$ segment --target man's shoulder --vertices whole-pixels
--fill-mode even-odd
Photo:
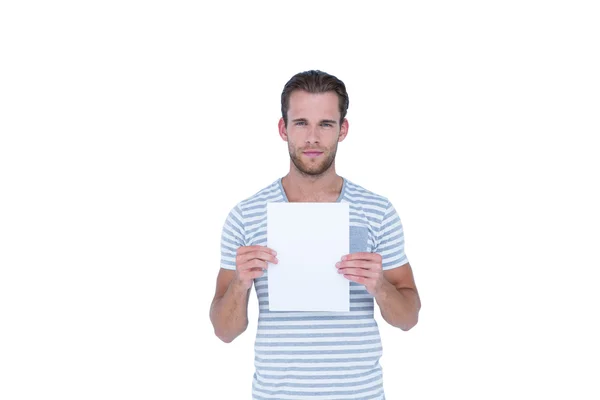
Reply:
[[[238,209],[241,212],[247,211],[258,208],[265,205],[267,202],[274,201],[280,198],[283,199],[279,185],[280,177],[263,186],[260,190],[259,190],[237,202],[234,208]]]
[[[387,207],[389,204],[389,199],[384,195],[376,192],[354,182],[348,179],[345,179],[346,183],[344,198],[351,203],[362,204],[368,205],[369,204],[376,205],[380,207]]]

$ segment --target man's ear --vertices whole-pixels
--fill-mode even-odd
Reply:
[[[284,117],[280,118],[278,125],[279,134],[282,139],[287,142],[288,140],[287,132],[285,122],[283,118]]]
[[[338,138],[338,142],[342,142],[346,137],[348,133],[349,127],[349,123],[347,119],[345,117],[344,120],[342,122],[340,129],[340,133]]]

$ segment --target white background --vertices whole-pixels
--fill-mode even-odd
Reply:
[[[198,1],[118,1],[92,2],[3,1],[0,10],[0,399],[250,399],[257,310],[255,294],[251,294],[249,330],[229,345],[215,338],[208,316],[218,270],[220,229],[231,207],[289,171],[287,147],[277,134],[281,89],[294,73],[315,68],[334,74],[345,82],[350,95],[349,136],[338,148],[337,173],[392,200],[404,223],[407,252],[423,302],[419,325],[407,333],[391,328],[382,321],[384,383],[388,399],[599,399],[598,304],[599,145],[592,142],[600,134],[600,16],[593,1],[430,1],[405,3],[301,1],[204,4]]]

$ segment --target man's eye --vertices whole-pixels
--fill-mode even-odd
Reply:
[[[330,127],[333,125],[329,123],[322,123],[322,126],[326,127]]]
[[[305,125],[305,122],[301,121],[297,121],[295,124],[296,126],[300,126]]]

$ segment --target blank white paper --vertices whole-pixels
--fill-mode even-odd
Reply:
[[[269,303],[269,311],[323,311],[346,312],[350,310],[349,289],[349,281],[337,272],[335,265],[345,255],[349,253],[349,203],[287,202],[267,203],[267,246],[277,252],[278,265],[270,263],[267,271]]]

